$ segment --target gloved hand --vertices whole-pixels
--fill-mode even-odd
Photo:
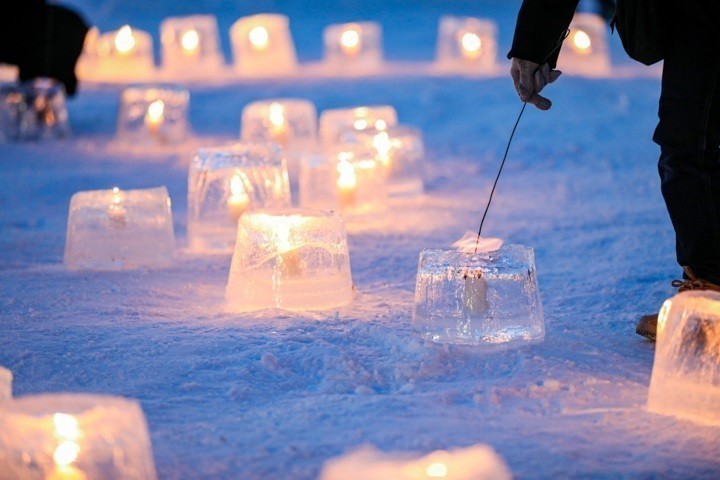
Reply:
[[[511,75],[517,92],[523,102],[531,103],[541,110],[547,110],[551,108],[552,102],[539,94],[546,86],[558,79],[562,72],[558,70],[551,70],[547,62],[541,66],[531,61],[516,58],[512,58],[511,71]]]

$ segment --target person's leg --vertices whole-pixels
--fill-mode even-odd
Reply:
[[[665,60],[659,112],[660,121],[654,139],[661,147],[659,166],[662,191],[676,235],[677,259],[680,265],[689,267],[699,279],[720,285],[720,47],[720,26],[712,5],[713,0],[689,0],[674,8],[668,47]]]

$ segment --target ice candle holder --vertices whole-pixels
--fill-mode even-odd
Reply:
[[[576,13],[571,23],[569,36],[562,46],[558,63],[562,68],[563,72],[587,76],[605,76],[611,74],[611,66],[608,47],[606,24],[601,16],[590,13]]]
[[[45,78],[39,78],[29,81],[8,85],[0,86],[0,142],[5,141],[32,141],[56,138],[62,138],[70,135],[70,130],[64,85],[54,80]]]
[[[230,33],[235,62],[235,68],[241,75],[258,77],[271,76],[278,76],[295,73],[297,69],[297,59],[294,44],[290,33],[288,16],[274,14],[260,14],[239,19],[232,25]]]
[[[720,293],[707,291],[681,293],[666,301],[660,311],[657,328],[657,342],[648,398],[648,410],[655,413],[680,417],[704,424],[720,426]]]
[[[117,139],[132,146],[144,146],[176,144],[186,140],[190,134],[187,116],[189,105],[189,92],[185,89],[173,86],[133,86],[124,89],[121,94],[117,130]]]
[[[278,308],[288,310],[324,310],[336,308],[352,301],[352,284],[346,235],[342,218],[336,213],[301,209],[250,212],[241,217],[226,292],[227,307],[231,311],[249,311]]]
[[[184,17],[174,17],[165,19],[160,25],[163,67],[172,72],[179,72],[192,75],[209,77],[222,69],[224,61],[221,51],[217,20],[214,15],[195,15]]]
[[[12,479],[95,480],[153,480],[157,479],[146,421],[138,402],[117,397],[73,394],[46,394],[20,398],[0,404],[0,470],[3,478]]]
[[[328,65],[344,69],[348,68],[352,70],[375,70],[382,64],[383,57],[382,44],[382,28],[377,22],[361,22],[359,23],[352,23],[331,25],[325,28],[323,33],[324,43],[324,53],[325,61]]]
[[[424,159],[424,145],[422,135],[419,130],[405,126],[390,126],[383,130],[372,128],[361,130],[349,129],[341,135],[341,142],[345,144],[355,144],[374,149],[387,177],[387,186],[388,194],[392,197],[409,197],[423,194],[422,164]]]
[[[3,367],[0,367],[0,401],[12,399],[12,386],[13,376],[11,371]]]
[[[379,130],[383,130],[398,123],[397,113],[393,106],[366,106],[338,109],[330,109],[322,112],[319,123],[320,137],[321,141],[328,146],[339,142],[341,134],[349,129],[362,130],[373,128]]]
[[[106,81],[139,81],[146,80],[154,75],[155,71],[152,38],[149,33],[135,29],[127,24],[116,31],[100,34],[97,28],[92,28],[86,37],[84,48],[77,67],[78,77],[83,80]]]
[[[494,69],[497,55],[497,25],[491,20],[469,17],[443,16],[440,21],[437,48],[437,63],[440,68],[455,70],[487,71]]]
[[[117,188],[110,190],[84,191],[73,194],[70,203],[64,264],[71,269],[121,270],[142,267],[163,267],[172,263],[174,255],[175,245],[170,198],[165,187],[136,190],[121,190]]]
[[[323,150],[306,152],[301,159],[299,190],[300,206],[324,210],[339,210],[347,217],[363,216],[368,215],[374,216],[384,213],[387,207],[387,177],[374,149],[360,146],[347,146],[343,147],[329,147]]]
[[[536,275],[533,249],[518,245],[509,245],[492,252],[467,253],[445,250],[424,250],[420,253],[412,324],[427,339],[440,343],[470,344],[490,348],[537,343],[543,341],[545,333],[543,315]]]
[[[188,235],[190,248],[195,251],[209,253],[232,252],[236,238],[238,221],[242,215],[251,210],[261,208],[286,208],[291,206],[290,190],[286,165],[279,148],[274,144],[241,143],[229,147],[209,148],[200,149],[195,155],[189,168],[188,185]]]

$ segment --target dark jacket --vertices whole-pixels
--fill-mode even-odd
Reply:
[[[21,80],[28,80],[38,77],[50,77],[62,81],[69,95],[76,91],[77,81],[74,71],[77,60],[82,51],[84,40],[88,30],[86,23],[78,14],[67,8],[55,5],[47,5],[45,0],[4,0],[0,20],[0,63],[15,65],[19,67]]]

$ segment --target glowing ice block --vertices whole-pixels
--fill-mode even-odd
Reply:
[[[123,90],[121,94],[117,128],[117,140],[132,146],[141,145],[153,145],[176,144],[186,140],[191,133],[187,119],[187,113],[189,106],[189,92],[182,88],[170,86],[133,86]]]
[[[69,269],[82,269],[118,270],[142,267],[160,267],[169,265],[173,261],[175,245],[170,198],[165,187],[135,190],[123,190],[117,189],[79,192],[73,195],[70,202],[64,263]]]
[[[261,14],[242,18],[238,20],[232,25],[230,33],[236,69],[241,75],[255,77],[280,76],[295,73],[297,69],[297,60],[294,43],[290,33],[288,16],[273,14]]]
[[[672,415],[709,425],[720,426],[720,293],[703,291],[681,293],[666,301],[662,308],[658,319],[657,342],[648,398],[648,411],[666,415]]]
[[[346,235],[342,218],[334,213],[300,209],[250,212],[241,217],[226,292],[226,299],[229,311],[248,311],[277,308],[288,310],[325,310],[339,307],[352,301],[352,283]]]
[[[100,34],[97,28],[91,28],[86,37],[83,52],[77,63],[77,75],[82,80],[121,82],[149,80],[155,73],[152,38],[149,33],[132,28],[128,24],[116,31]]]
[[[194,15],[183,17],[173,17],[163,20],[160,27],[161,34],[162,54],[163,67],[169,71],[192,76],[209,77],[221,70],[224,65],[224,59],[221,51],[217,20],[214,15]]]
[[[492,70],[495,65],[497,54],[497,25],[491,20],[469,17],[443,16],[440,22],[437,49],[437,63],[440,68],[455,70],[479,71]]]
[[[30,81],[0,86],[0,141],[25,141],[67,137],[70,133],[70,128],[66,103],[66,97],[63,85],[55,80],[44,78],[40,78]]]
[[[382,28],[377,22],[361,22],[359,23],[352,23],[331,25],[325,28],[323,33],[324,43],[324,58],[328,65],[343,69],[349,69],[353,71],[370,70],[376,70],[382,63],[383,56],[382,43]]]
[[[0,477],[10,479],[41,480],[45,479],[70,480],[153,480],[157,478],[146,421],[140,406],[136,401],[107,396],[71,394],[47,394],[20,398],[0,404]]]
[[[606,21],[600,16],[590,13],[576,13],[570,26],[570,34],[563,44],[558,61],[558,67],[564,72],[585,76],[608,76],[611,72],[611,65],[608,46]]]
[[[5,368],[0,367],[0,401],[5,400],[12,398],[12,386],[13,376],[11,371]]]
[[[287,169],[279,148],[273,144],[240,143],[232,146],[200,149],[195,155],[189,168],[188,185],[188,235],[190,248],[198,252],[208,253],[221,252],[232,252],[236,239],[238,219],[247,211],[260,208],[283,208],[291,206],[291,200]]]
[[[322,112],[319,123],[320,137],[323,143],[329,145],[335,144],[339,142],[341,134],[349,129],[364,130],[370,128],[374,128],[378,130],[383,130],[389,126],[397,125],[398,121],[397,113],[393,106],[366,106],[338,109],[330,109]]]
[[[545,333],[543,315],[535,268],[533,249],[518,245],[508,245],[491,252],[468,253],[444,250],[423,250],[420,255],[416,283],[413,325],[426,338],[439,343],[471,344],[490,348],[543,342]]]

